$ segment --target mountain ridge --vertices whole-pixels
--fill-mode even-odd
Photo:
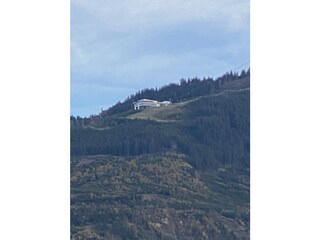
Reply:
[[[122,103],[117,104],[106,113],[88,118],[71,117],[71,239],[183,239],[248,240],[250,236],[250,70],[241,75],[231,74],[216,83],[210,80],[203,82],[197,80],[167,87],[162,93],[162,97],[177,95],[172,105],[156,108],[151,108],[134,112],[132,104],[133,99],[147,96],[154,91],[150,90],[133,96]],[[194,92],[183,99],[180,90],[188,85],[188,89],[198,86]]]
[[[106,116],[124,112],[129,111],[132,107],[132,103],[140,99],[152,99],[160,101],[170,100],[174,103],[192,99],[199,96],[207,95],[227,89],[233,88],[237,88],[250,87],[250,69],[246,70],[248,71],[243,70],[239,73],[230,71],[219,77],[215,79],[208,77],[201,80],[198,77],[186,80],[185,79],[181,79],[179,84],[172,83],[164,86],[158,89],[151,88],[144,89],[128,97],[123,102],[119,102],[106,110],[104,110],[99,114]]]

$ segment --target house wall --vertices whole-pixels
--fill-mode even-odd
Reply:
[[[155,107],[166,106],[172,103],[168,101],[159,102],[157,101],[147,101],[139,100],[138,102],[134,103],[134,110],[138,110],[151,107]]]

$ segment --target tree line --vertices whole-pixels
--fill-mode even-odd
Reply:
[[[196,77],[195,78],[181,79],[179,84],[174,83],[164,86],[158,89],[156,88],[150,88],[144,89],[130,96],[123,102],[119,102],[113,106],[108,109],[101,112],[102,115],[106,115],[108,116],[125,112],[131,110],[133,102],[146,98],[147,99],[152,99],[160,101],[170,100],[174,103],[191,99],[201,96],[211,94],[222,89],[224,85],[237,80],[241,80],[246,78],[250,78],[250,69],[246,70],[242,70],[240,73],[231,71],[226,73],[220,77],[216,79],[211,78],[211,77],[200,79]]]
[[[121,118],[99,119],[106,124],[104,129],[99,129],[90,127],[90,119],[79,119],[73,118],[71,122],[71,152],[72,156],[83,155],[89,155],[108,154],[118,156],[128,156],[162,152],[174,150],[186,154],[189,158],[189,162],[197,168],[206,169],[212,169],[218,166],[245,168],[249,168],[250,146],[250,92],[248,91],[226,93],[220,96],[208,96],[187,104],[183,109],[182,121],[163,123],[150,120],[134,120]]]

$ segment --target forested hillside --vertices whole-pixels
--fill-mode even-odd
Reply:
[[[71,201],[72,239],[79,239],[249,239],[249,209],[250,127],[250,70],[238,74],[230,72],[215,80],[211,78],[181,80],[179,84],[173,84],[157,89],[147,89],[139,92],[98,115],[94,115],[89,118],[71,117]],[[173,105],[139,111],[132,110],[132,102],[142,98],[148,98],[161,101],[171,99]]]
[[[164,86],[159,89],[144,89],[129,97],[123,102],[120,102],[115,105],[102,113],[104,115],[110,115],[123,112],[129,111],[132,107],[132,103],[137,100],[146,98],[161,101],[169,100],[174,103],[191,99],[201,96],[208,95],[223,89],[232,87],[237,88],[238,80],[250,79],[250,68],[246,71],[242,70],[240,74],[236,72],[232,72],[227,73],[220,77],[216,79],[210,78],[210,77],[202,79],[197,78],[187,79],[181,79],[179,84],[174,84],[174,83]]]
[[[249,239],[249,177],[247,172],[237,172],[231,169],[222,169],[214,174],[205,174],[197,171],[185,161],[186,156],[172,152],[159,154],[143,155],[132,157],[117,157],[109,155],[89,156],[77,158],[72,163],[71,185],[72,189],[71,200],[71,233],[73,239],[151,239],[179,239],[190,240],[207,239],[228,240]]]

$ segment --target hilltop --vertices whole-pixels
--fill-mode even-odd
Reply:
[[[104,116],[112,116],[112,115],[126,112],[132,110],[132,104],[140,99],[152,99],[160,101],[164,101],[169,100],[174,103],[185,101],[196,98],[200,96],[208,95],[222,91],[228,89],[233,89],[248,88],[250,85],[250,68],[246,71],[243,70],[239,75],[237,72],[230,72],[226,73],[222,76],[216,79],[210,78],[203,78],[201,81],[199,78],[185,79],[181,79],[179,84],[173,84],[166,85],[158,89],[150,88],[152,89],[146,89],[136,92],[138,93],[130,95],[124,102],[119,102],[110,108],[100,113]]]
[[[145,109],[142,111],[137,111],[136,113],[132,113],[128,115],[127,114],[127,118],[132,119],[139,119],[152,120],[160,122],[164,122],[177,121],[179,118],[179,114],[181,115],[182,112],[184,112],[184,106],[192,102],[195,102],[201,100],[202,98],[215,97],[223,95],[229,93],[235,93],[249,90],[249,88],[244,88],[234,89],[230,88],[230,89],[223,90],[217,93],[215,93],[195,98],[195,99],[184,101],[179,102],[172,105],[165,106],[157,108],[149,108]]]
[[[210,78],[201,80],[197,79],[182,80],[179,84],[172,84],[159,89],[147,89],[129,97],[126,101],[117,104],[99,115],[88,118],[71,118],[71,201],[72,239],[249,239],[250,165],[250,71],[244,71],[240,74],[229,73],[215,80]],[[134,111],[132,103],[143,98],[150,98],[160,101],[171,100],[173,105]]]

